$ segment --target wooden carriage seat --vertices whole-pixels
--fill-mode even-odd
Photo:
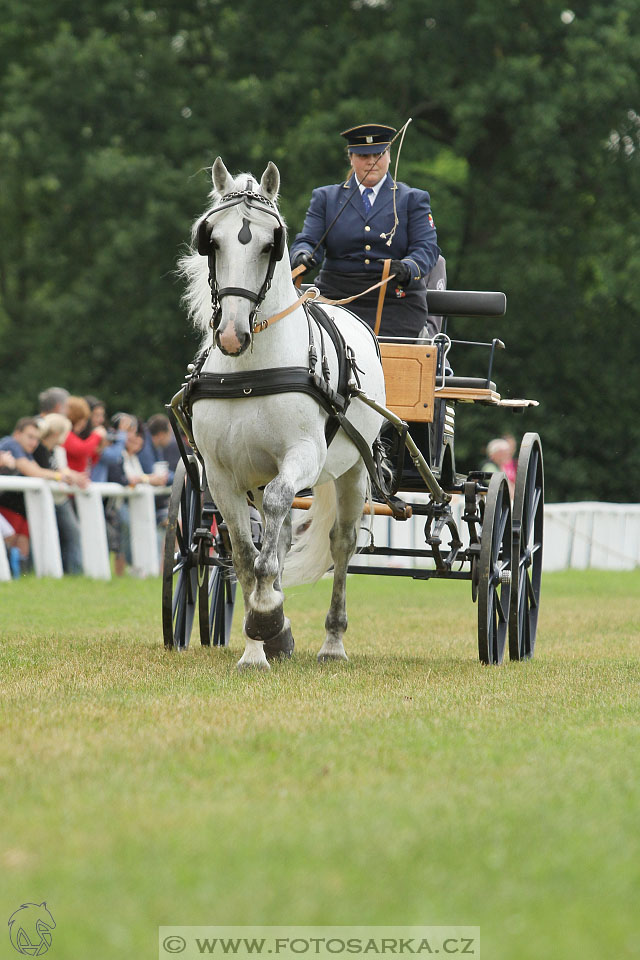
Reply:
[[[434,402],[438,399],[499,404],[501,399],[494,383],[481,378],[446,377],[443,387],[441,381],[436,382],[437,347],[426,344],[399,344],[387,342],[379,342],[385,378],[387,406],[391,411],[407,422],[432,422],[434,415]]]

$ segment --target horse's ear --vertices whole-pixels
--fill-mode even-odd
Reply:
[[[277,196],[280,184],[280,175],[277,166],[270,160],[262,176],[260,184],[261,191],[264,196],[271,200],[275,200]]]
[[[221,158],[218,156],[214,162],[212,169],[212,179],[215,190],[221,197],[232,190],[234,185],[234,181]]]

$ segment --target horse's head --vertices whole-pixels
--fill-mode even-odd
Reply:
[[[215,205],[197,224],[197,253],[208,257],[214,314],[214,335],[216,343],[223,353],[232,356],[239,356],[250,345],[255,314],[269,288],[276,264],[282,259],[285,247],[285,228],[275,203],[280,183],[279,171],[272,161],[268,163],[259,184],[251,175],[244,174],[233,179],[219,156],[212,167]]]

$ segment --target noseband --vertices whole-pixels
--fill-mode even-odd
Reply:
[[[253,337],[256,312],[270,287],[276,263],[283,258],[285,243],[285,227],[274,203],[265,197],[249,189],[249,183],[246,190],[226,194],[221,203],[203,217],[197,228],[197,249],[199,254],[208,257],[209,267],[209,283],[211,290],[212,309],[211,328],[216,331],[221,321],[221,299],[226,296],[238,296],[250,300],[254,305],[249,315],[250,332]],[[256,292],[240,287],[229,287],[219,288],[216,277],[215,248],[211,242],[212,225],[210,221],[213,216],[244,201],[248,203],[250,209],[253,203],[261,210],[271,215],[277,222],[274,232],[274,240],[271,250],[265,278],[260,290]],[[242,244],[248,243],[251,238],[249,221],[243,218],[243,224],[238,238]]]

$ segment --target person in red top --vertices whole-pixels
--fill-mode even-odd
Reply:
[[[80,435],[84,430],[89,420],[90,414],[90,407],[84,398],[71,396],[68,401],[67,415],[72,424],[72,429],[69,433],[63,445],[67,453],[67,461],[70,468],[80,473],[86,473],[93,462],[97,460],[106,442],[106,429],[101,426],[95,428],[85,439]]]

